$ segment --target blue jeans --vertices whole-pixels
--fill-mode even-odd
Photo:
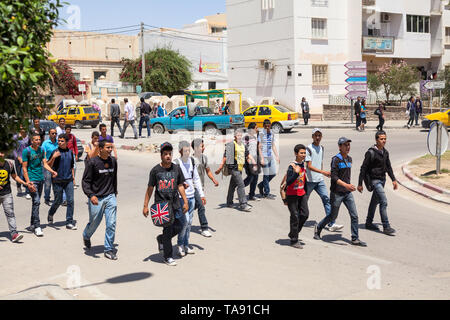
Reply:
[[[246,172],[247,176],[244,180],[244,185],[246,186],[250,186],[249,193],[249,199],[253,199],[255,197],[255,193],[258,180],[258,174],[252,174],[250,170],[251,169],[246,168]]]
[[[146,124],[148,138],[149,137],[151,136],[150,122],[150,120],[149,116],[143,116],[140,118],[139,125],[139,136],[141,136],[142,132],[143,125],[144,121]]]
[[[43,188],[44,182],[45,181],[32,181],[33,184],[36,189],[36,192],[30,192],[32,199],[31,222],[30,225],[31,226],[35,228],[41,227],[40,226],[39,210],[40,204],[40,200]]]
[[[317,193],[321,199],[325,210],[326,216],[330,215],[331,213],[331,209],[330,198],[329,200],[327,189],[324,181],[323,180],[319,182],[307,182],[307,198],[309,199],[310,195],[314,189]],[[328,225],[330,228],[335,222],[335,220],[332,220]]]
[[[262,195],[267,197],[270,193],[270,186],[269,184],[271,180],[275,177],[276,173],[276,166],[275,159],[272,157],[265,157],[264,160],[265,164],[266,165],[262,166],[263,170],[263,180],[258,185],[259,189],[263,191]]]
[[[189,208],[187,212],[184,214],[186,218],[185,222],[182,229],[178,235],[178,239],[177,244],[180,246],[188,246],[189,244],[189,239],[190,233],[193,217],[193,212],[195,208],[195,197],[191,198],[188,198],[188,204]],[[181,206],[183,206],[184,202],[182,198],[181,197],[180,202]]]
[[[338,194],[332,192],[330,197],[331,207],[331,214],[326,216],[318,225],[318,229],[322,230],[326,224],[336,219],[338,215],[339,209],[342,203],[343,202],[347,209],[350,215],[351,219],[351,230],[352,240],[358,239],[358,217],[355,203],[352,192],[350,192],[343,194]]]
[[[52,179],[50,171],[44,170],[44,200],[46,201],[50,201],[50,196],[52,183]]]
[[[200,225],[202,230],[207,230],[208,228],[208,222],[205,213],[205,208],[201,200],[200,194],[196,188],[195,191],[195,208],[197,209]]]
[[[384,189],[385,184],[386,180],[372,180],[373,190],[372,198],[371,199],[368,210],[368,214],[366,220],[366,224],[371,224],[373,221],[376,208],[379,203],[380,206],[380,214],[382,223],[384,228],[391,227],[390,226],[387,214],[387,198]]]
[[[62,183],[53,183],[53,187],[55,196],[55,200],[49,210],[48,215],[53,217],[63,200],[63,193],[65,192],[67,198],[66,221],[67,224],[73,224],[74,204],[74,190],[73,181]]]
[[[90,239],[98,227],[102,219],[105,214],[106,226],[104,248],[104,252],[112,251],[114,248],[114,243],[116,224],[117,203],[115,194],[111,194],[104,197],[98,197],[98,205],[93,205],[89,198],[89,222],[84,230],[83,235],[83,239]]]

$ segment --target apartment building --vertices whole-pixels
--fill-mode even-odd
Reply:
[[[301,98],[306,97],[309,102],[312,114],[322,115],[322,105],[329,103],[329,97],[346,95],[345,63],[349,61],[367,61],[369,71],[375,71],[384,62],[402,59],[421,70],[424,77],[432,75],[442,69],[450,60],[450,18],[447,1],[429,0],[227,0],[228,44],[228,65],[230,86],[243,90],[244,95],[258,101],[265,97],[275,97],[280,103],[299,111]]]

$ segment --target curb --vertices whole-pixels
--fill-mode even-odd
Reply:
[[[402,164],[402,170],[405,176],[409,179],[417,183],[425,188],[429,189],[433,191],[441,194],[450,195],[450,190],[445,189],[424,181],[412,174],[407,167],[408,164],[404,164],[403,166]]]

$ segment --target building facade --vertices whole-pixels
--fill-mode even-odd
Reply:
[[[432,75],[441,70],[448,63],[450,56],[450,19],[447,1],[429,0],[227,0],[229,76],[230,86],[243,90],[243,95],[259,101],[265,97],[273,97],[281,103],[299,112],[301,98],[305,97],[309,102],[312,114],[322,115],[322,106],[329,103],[330,96],[341,96],[346,94],[345,65],[348,61],[367,61],[368,71],[374,71],[385,62],[402,59],[418,68],[424,77]]]

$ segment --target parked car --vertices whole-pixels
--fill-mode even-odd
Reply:
[[[157,92],[143,92],[139,94],[139,99],[143,97],[144,99],[145,100],[149,99],[154,96],[162,96],[162,94]]]
[[[150,120],[151,125],[155,133],[164,133],[166,130],[171,133],[176,130],[185,130],[192,131],[199,125],[201,126],[202,130],[209,134],[216,134],[220,129],[223,133],[228,129],[244,128],[244,115],[216,115],[207,107],[196,107],[194,112],[188,113],[188,109],[186,106],[182,106],[175,109],[165,117],[154,118]]]
[[[441,112],[438,112],[434,113],[424,116],[425,119],[422,120],[422,127],[425,128],[429,129],[432,123],[436,121],[440,121],[445,124],[448,128],[450,125],[450,108],[447,109]]]
[[[291,111],[285,107],[280,105],[260,105],[258,106],[250,107],[246,109],[243,113],[245,120],[245,127],[248,127],[249,123],[255,122],[258,128],[263,128],[263,122],[267,119],[271,121],[272,125],[272,129],[274,133],[289,132],[293,128],[299,124],[298,117],[298,113]]]
[[[48,140],[49,138],[49,133],[50,129],[56,129],[58,125],[54,122],[49,120],[40,120],[40,126],[45,133],[45,137],[44,140]],[[80,139],[76,138],[78,151],[78,154],[79,162],[84,152],[84,149]],[[30,124],[30,132],[34,126],[33,124]]]
[[[90,105],[73,105],[65,107],[59,111],[58,110],[56,114],[48,116],[48,120],[55,121],[53,122],[58,123],[59,119],[63,117],[66,121],[66,124],[74,125],[77,129],[81,129],[83,126],[88,125],[92,127],[92,128],[96,128],[100,122],[99,117],[99,113]]]

